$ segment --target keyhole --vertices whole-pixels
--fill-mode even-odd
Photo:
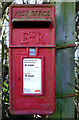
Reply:
[[[19,76],[19,80],[20,82],[20,78]]]

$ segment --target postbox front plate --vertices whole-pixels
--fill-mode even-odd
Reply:
[[[12,5],[11,7],[10,5],[9,15],[10,17],[9,28],[9,85],[10,93],[9,97],[10,107],[10,112],[17,115],[22,114],[45,114],[45,115],[49,114],[53,114],[55,109],[55,10],[53,5]],[[39,27],[39,24],[43,26]],[[33,25],[34,22],[35,28]],[[31,27],[30,25],[32,25],[32,29]],[[36,26],[35,24],[36,21]]]

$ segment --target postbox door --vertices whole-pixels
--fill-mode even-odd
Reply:
[[[53,80],[54,78],[53,79],[54,71],[54,66],[48,67],[50,64],[51,63],[52,65],[52,49],[49,49],[49,51],[46,47],[44,51],[43,52],[43,48],[40,48],[39,51],[39,56],[27,56],[28,52],[27,53],[27,48],[18,48],[14,50],[13,49],[14,58],[13,63],[15,63],[15,69],[14,67],[15,71],[13,72],[15,72],[14,76],[15,80],[13,80],[14,84],[13,97],[15,101],[14,103],[13,101],[13,106],[16,112],[16,110],[25,109],[27,112],[27,113],[31,110],[36,109],[36,110],[38,109],[43,111],[42,113],[46,111],[52,111],[49,109],[53,109],[53,107],[54,105],[52,107],[51,103],[52,101],[50,100],[52,96],[53,101],[53,105],[54,104],[54,80],[53,82],[50,80],[51,76]],[[35,82],[31,81],[35,79],[29,78],[28,80],[34,84],[35,83],[36,83],[35,86],[36,87],[40,89],[36,89],[34,92],[29,90],[28,91],[26,90],[24,92],[24,86],[27,90],[27,83],[28,85],[28,89],[33,88],[32,83],[30,87],[30,84],[25,79],[24,75],[30,75],[32,74],[30,73],[33,73],[32,76],[33,75],[35,75],[32,70],[34,69],[29,69],[32,71],[27,71],[27,74],[24,71],[24,69],[28,69],[28,67],[26,68],[24,68],[25,63],[27,65],[33,65],[38,64],[38,63],[34,63],[34,64],[32,63],[36,61],[35,60],[37,60],[37,62],[39,62],[39,65],[36,65],[36,67],[41,67],[38,72],[39,72],[40,77],[38,76],[40,80],[37,82],[33,81]],[[55,54],[53,49],[53,58],[54,58],[54,54]],[[30,64],[29,61],[30,60],[32,64]],[[45,70],[46,68],[48,69],[47,71]],[[53,73],[53,74],[50,72],[51,70]],[[51,89],[51,85],[53,88],[53,89]],[[49,63],[46,62],[49,60]],[[35,68],[33,66],[30,67],[33,68],[31,67]],[[34,70],[39,69],[37,68],[35,69]],[[49,54],[49,56],[46,55]],[[41,53],[41,58],[40,56]],[[26,84],[25,86],[23,85]],[[40,84],[39,86],[37,85]],[[53,60],[54,63],[54,59]],[[52,95],[53,93],[53,97]]]

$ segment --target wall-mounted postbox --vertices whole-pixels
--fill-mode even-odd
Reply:
[[[55,106],[55,10],[53,5],[11,5],[9,9],[9,77],[10,101],[10,112],[13,114],[18,114],[16,115],[23,114],[51,114],[54,112]]]

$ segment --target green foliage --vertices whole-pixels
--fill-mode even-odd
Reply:
[[[9,70],[8,65],[9,67],[8,62],[9,64],[8,57],[8,49],[6,37],[7,37],[6,27],[7,27],[5,23],[9,21],[7,14],[8,16],[7,12],[8,14],[8,8],[7,8],[3,17],[2,22],[2,57],[1,55],[2,59],[1,57],[2,63],[2,119],[8,118],[6,119],[8,119],[10,115],[9,110],[9,79],[8,72]]]

